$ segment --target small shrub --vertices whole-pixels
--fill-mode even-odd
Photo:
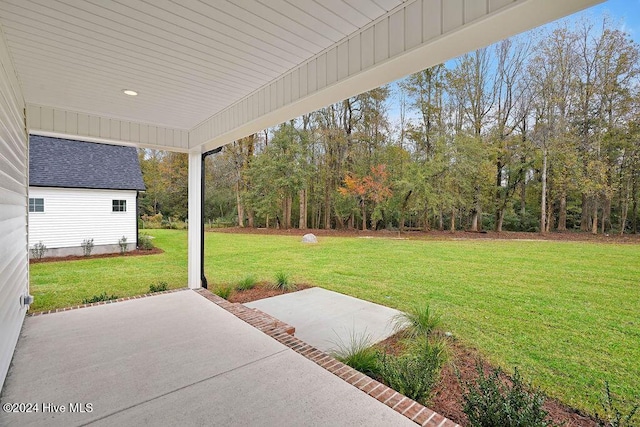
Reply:
[[[235,288],[236,290],[241,291],[253,289],[256,285],[257,284],[256,280],[254,276],[246,276],[246,277],[239,281]]]
[[[608,381],[605,381],[605,389],[603,398],[601,405],[604,411],[602,415],[596,413],[599,427],[630,427],[640,425],[640,420],[636,415],[640,407],[640,403],[635,403],[627,413],[623,413],[611,392]]]
[[[511,385],[506,384],[501,378],[502,371],[498,368],[486,375],[480,363],[477,364],[478,377],[475,383],[465,382],[462,388],[466,390],[463,395],[463,411],[467,416],[471,427],[487,427],[494,426],[517,427],[521,426],[544,427],[554,425],[547,419],[548,414],[542,407],[545,400],[543,395],[536,391],[530,393],[525,390],[525,386],[516,368],[511,379]]]
[[[274,286],[275,288],[284,292],[292,291],[296,289],[296,285],[290,281],[288,274],[282,271],[278,271],[275,276],[275,281],[276,281]]]
[[[148,235],[144,233],[140,233],[138,237],[138,247],[142,250],[151,250],[155,247],[154,246],[152,242],[151,236]]]
[[[168,284],[165,282],[160,282],[156,285],[152,284],[149,286],[149,292],[152,293],[166,291],[168,288]]]
[[[115,300],[119,298],[117,295],[110,295],[110,296],[105,292],[100,293],[102,294],[95,295],[92,297],[87,299],[87,298],[83,299],[83,304],[87,304],[105,301]]]
[[[380,352],[372,346],[370,335],[364,334],[358,334],[352,333],[349,338],[349,342],[345,343],[340,340],[336,343],[337,349],[333,352],[333,356],[338,360],[351,367],[371,377],[380,377],[381,367],[380,357]]]
[[[230,286],[219,286],[215,288],[213,292],[217,295],[222,298],[227,299],[229,298],[233,290],[234,289]]]
[[[440,315],[430,308],[429,304],[423,305],[416,305],[406,312],[394,316],[395,329],[398,331],[402,330],[404,335],[409,338],[428,337],[432,335],[434,331],[438,329],[442,323]]]
[[[39,242],[35,244],[31,250],[32,257],[36,259],[42,259],[45,255],[48,249],[47,248],[43,243],[44,242],[40,241]]]
[[[381,377],[386,384],[398,392],[421,403],[425,404],[431,396],[435,385],[439,382],[441,369],[447,358],[446,347],[442,341],[431,342],[422,338],[414,350],[402,356],[384,355],[381,362]]]
[[[90,239],[84,239],[82,243],[81,242],[81,246],[83,250],[83,255],[87,257],[91,255],[94,245],[94,239],[92,238]]]
[[[127,239],[124,235],[122,238],[118,240],[118,244],[120,249],[120,254],[123,256],[127,249]]]

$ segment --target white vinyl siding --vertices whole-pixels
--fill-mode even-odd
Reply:
[[[24,101],[6,45],[2,32],[0,30],[0,390],[5,379],[27,309],[20,302],[22,296],[28,293],[28,257],[27,238],[28,202],[28,170],[27,137],[24,125]]]
[[[119,239],[125,236],[128,242],[136,242],[136,190],[113,190],[30,187],[30,196],[34,198],[43,198],[45,202],[45,213],[30,213],[30,224],[29,243],[30,247],[41,241],[48,248],[58,248],[79,247],[84,239],[94,239],[94,245],[117,245]],[[114,201],[123,201],[127,208],[125,212],[114,212]]]

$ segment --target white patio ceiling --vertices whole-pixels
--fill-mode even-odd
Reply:
[[[31,131],[184,151],[208,149],[387,82],[596,3],[601,0],[244,0],[0,0],[0,21],[28,107],[28,123]],[[124,95],[122,89],[138,90],[136,98]]]

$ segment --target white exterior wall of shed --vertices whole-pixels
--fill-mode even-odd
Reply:
[[[28,294],[29,281],[28,262],[28,239],[27,235],[28,221],[28,142],[24,119],[24,111],[25,105],[21,89],[3,36],[0,31],[0,389],[5,380],[26,312],[26,307],[21,304],[21,297]]]
[[[44,202],[44,212],[29,212],[29,248],[41,241],[48,249],[63,248],[80,248],[83,240],[92,238],[95,247],[112,244],[117,251],[118,240],[125,236],[130,248],[136,241],[136,190],[114,190],[38,187],[30,187],[29,198],[42,198]],[[112,200],[126,200],[126,212],[112,212]]]

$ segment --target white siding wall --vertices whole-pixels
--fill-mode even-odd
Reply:
[[[30,187],[29,198],[44,198],[44,213],[29,213],[29,247],[41,241],[49,248],[79,247],[84,239],[94,239],[94,245],[117,245],[120,238],[125,235],[129,244],[136,242],[136,191],[81,189]],[[126,200],[126,212],[112,212],[112,203],[113,199]]]
[[[27,136],[24,125],[24,100],[0,27],[0,389],[4,382],[27,308],[21,305],[21,296],[28,293],[27,205],[28,171]]]

